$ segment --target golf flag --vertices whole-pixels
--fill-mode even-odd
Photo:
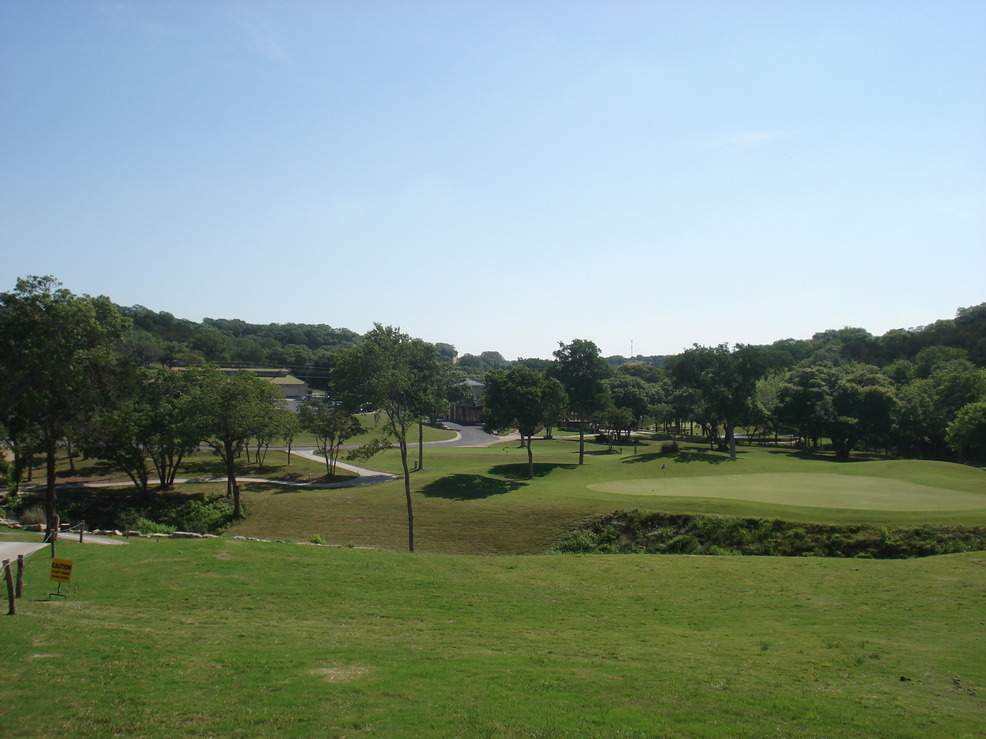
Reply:
[[[662,463],[661,470],[665,470],[666,466],[667,465],[663,464]]]

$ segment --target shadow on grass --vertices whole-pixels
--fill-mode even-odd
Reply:
[[[68,469],[61,469],[56,472],[56,478],[63,479],[68,478],[73,479],[94,477],[99,478],[123,475],[125,478],[125,473],[121,473],[119,469],[110,463],[97,460],[86,460],[81,462],[77,461],[75,464],[75,471]],[[43,484],[45,472],[43,468],[40,471],[40,477]],[[36,479],[39,473],[36,469],[34,476]]]
[[[226,468],[222,461],[217,458],[212,460],[183,461],[180,467],[178,477],[225,477],[226,473]],[[236,474],[241,474],[238,466]]]
[[[837,463],[850,463],[872,461],[889,459],[886,456],[874,453],[854,452],[851,454],[849,459],[838,459],[833,451],[828,451],[791,448],[792,449],[768,449],[766,453],[776,455],[784,455],[795,458],[808,460]]]
[[[489,469],[490,473],[515,480],[528,480],[528,466],[526,462],[522,463],[497,465]],[[574,464],[544,463],[535,462],[533,466],[533,474],[534,478],[546,476],[556,469],[576,469],[578,465]]]
[[[292,493],[309,492],[314,489],[307,485],[322,485],[356,480],[356,475],[325,475],[315,478],[309,478],[302,476],[278,476],[267,481],[249,482],[239,481],[240,491],[255,492],[270,492],[275,495]],[[282,481],[289,482],[304,483],[304,485],[286,485],[278,484]],[[251,475],[244,476],[249,478]]]
[[[420,491],[423,495],[461,501],[480,499],[512,492],[523,487],[524,483],[475,474],[452,474],[434,481],[423,487]],[[524,466],[526,477],[526,464]]]
[[[726,462],[735,462],[736,460],[732,459],[727,455],[723,453],[716,453],[697,451],[681,450],[674,458],[675,463],[684,463],[703,462],[711,464],[720,464]]]
[[[627,464],[646,463],[661,459],[674,461],[678,456],[670,453],[654,453],[648,453],[640,454],[622,459],[621,462]]]

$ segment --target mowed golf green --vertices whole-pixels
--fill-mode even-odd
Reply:
[[[913,511],[986,511],[986,495],[888,478],[871,476],[851,476],[821,473],[749,473],[672,479],[650,478],[591,484],[591,489],[627,495],[716,498],[785,505],[866,510]]]

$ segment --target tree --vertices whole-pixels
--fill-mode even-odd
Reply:
[[[613,452],[614,441],[619,441],[625,436],[629,442],[631,431],[638,426],[633,413],[629,408],[610,405],[607,409],[597,414],[600,426],[611,431],[607,435],[609,443],[609,451]]]
[[[15,438],[34,438],[46,459],[46,519],[49,536],[55,525],[56,488],[56,457],[58,446],[70,430],[94,416],[98,409],[111,405],[118,400],[116,378],[124,364],[114,349],[130,326],[107,297],[75,296],[51,276],[17,279],[15,291],[0,295],[0,419]]]
[[[442,342],[438,342],[434,344],[436,352],[436,357],[439,362],[450,364],[454,364],[457,356],[457,350],[453,345]]]
[[[325,397],[307,399],[299,408],[299,420],[302,428],[310,432],[315,436],[317,448],[325,458],[327,476],[335,474],[338,452],[343,442],[360,434],[365,430],[356,416],[330,399]]]
[[[832,401],[833,415],[828,424],[828,435],[835,449],[837,459],[848,460],[851,450],[860,442],[866,441],[885,444],[892,427],[897,401],[891,382],[875,367],[854,362],[840,368],[838,381],[833,389]]]
[[[954,360],[948,360],[931,373],[929,377],[915,379],[897,388],[896,392],[900,402],[896,414],[893,438],[897,450],[905,455],[944,458],[950,448],[946,440],[947,428],[962,407],[986,398],[986,370],[965,368]]]
[[[532,441],[533,435],[555,411],[559,399],[564,401],[564,390],[558,380],[550,378],[525,366],[515,365],[508,370],[498,369],[490,371],[486,377],[484,400],[484,428],[490,433],[498,433],[512,427],[516,427],[527,449],[528,463],[528,480],[534,477]]]
[[[428,417],[434,406],[434,383],[430,380],[438,370],[434,346],[419,339],[413,339],[396,328],[376,324],[360,344],[338,353],[333,373],[334,385],[346,408],[352,411],[364,405],[371,407],[385,418],[384,428],[386,435],[397,442],[402,462],[407,513],[409,551],[414,552],[414,517],[408,460],[408,431],[423,418]],[[381,445],[366,448],[369,453],[380,449]]]
[[[196,450],[203,435],[197,403],[193,399],[193,374],[163,369],[153,370],[137,370],[132,397],[126,404],[98,415],[92,423],[83,446],[89,455],[112,462],[125,471],[136,486],[146,492],[149,486],[151,467],[157,472],[159,487],[164,490],[172,489],[181,461]]]
[[[654,385],[638,376],[618,372],[614,376],[605,380],[604,384],[615,408],[628,411],[631,415],[632,427],[639,428],[644,417],[655,403],[660,401],[660,394]],[[625,421],[625,413],[616,416],[622,425]]]
[[[420,363],[414,370],[416,374],[415,381],[422,391],[422,414],[418,421],[418,456],[416,469],[420,471],[424,469],[424,427],[426,420],[435,423],[448,412],[450,402],[463,400],[471,395],[465,383],[465,375],[453,366],[440,360],[436,355],[433,361]]]
[[[28,480],[33,468],[34,456],[42,451],[41,441],[35,434],[36,429],[29,425],[13,431],[5,425],[2,437],[4,444],[13,456],[6,468],[5,472],[8,494],[16,497],[19,493],[19,488],[25,469],[28,473]]]
[[[799,368],[791,372],[779,391],[778,416],[798,429],[803,438],[815,439],[826,435],[831,441],[838,460],[848,460],[852,449],[862,441],[886,441],[891,430],[898,404],[891,381],[875,367],[854,362],[846,365],[835,367],[827,363]]]
[[[703,347],[698,345],[668,360],[669,371],[677,384],[697,391],[701,399],[702,414],[699,418],[709,427],[713,439],[717,439],[719,425],[723,428],[724,436],[718,444],[720,451],[729,451],[731,458],[736,459],[735,427],[749,416],[752,398],[757,382],[770,369],[770,359],[763,350],[752,346],[738,346],[731,352],[726,344],[714,347]]]
[[[214,367],[187,371],[195,373],[195,399],[202,416],[202,439],[224,463],[227,476],[227,495],[233,499],[234,518],[242,518],[242,512],[239,487],[236,478],[236,462],[244,451],[248,440],[268,435],[270,425],[276,422],[276,415],[270,412],[282,402],[280,392],[274,385],[246,371],[226,374]]]
[[[605,388],[602,381],[611,374],[609,367],[601,355],[598,348],[592,341],[576,339],[567,345],[560,342],[559,349],[552,353],[557,361],[551,368],[551,376],[560,381],[569,398],[569,407],[579,420],[579,464],[584,464],[584,434],[586,423],[593,414],[605,408],[607,404]]]
[[[979,401],[962,407],[953,421],[949,424],[946,438],[949,447],[961,457],[964,450],[969,449],[976,450],[981,453],[986,452],[986,401]]]
[[[780,401],[780,391],[784,381],[785,373],[775,371],[763,377],[757,381],[751,401],[752,418],[766,430],[768,429],[773,433],[775,441],[780,431],[780,420],[777,415],[777,411]]]
[[[541,397],[542,421],[544,425],[546,438],[552,438],[552,429],[558,425],[563,419],[568,402],[568,397],[562,384],[554,378],[546,376],[546,380]]]

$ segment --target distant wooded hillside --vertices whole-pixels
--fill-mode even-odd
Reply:
[[[246,366],[284,366],[314,387],[326,387],[334,353],[359,343],[362,337],[352,330],[321,324],[253,324],[237,319],[208,318],[195,322],[138,305],[119,309],[134,322],[126,341],[127,354],[139,364],[189,365],[210,362]],[[942,319],[926,326],[893,330],[876,337],[863,328],[846,327],[818,332],[809,339],[781,339],[766,347],[774,352],[778,365],[790,367],[805,360],[829,359],[836,362],[856,361],[883,367],[902,360],[913,361],[922,350],[931,347],[951,347],[965,352],[965,357],[976,366],[986,366],[986,303],[967,308],[960,308],[953,319]],[[518,362],[540,369],[549,360],[537,359],[507,360],[496,350],[458,357],[454,345],[437,343],[438,355],[447,361],[455,361],[468,375],[480,377],[490,369],[504,368]],[[633,362],[662,368],[667,356],[635,356],[630,358],[616,355],[605,358],[611,367]]]

